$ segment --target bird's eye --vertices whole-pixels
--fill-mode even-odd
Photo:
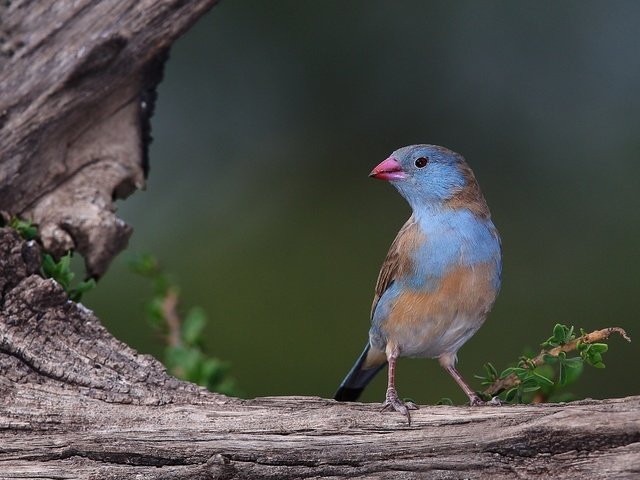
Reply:
[[[429,160],[427,157],[421,157],[415,160],[415,166],[419,168],[422,168],[427,165],[427,164]]]

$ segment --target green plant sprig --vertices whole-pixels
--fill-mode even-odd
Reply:
[[[179,378],[202,385],[211,391],[238,396],[238,391],[235,382],[228,374],[230,366],[225,362],[207,355],[204,349],[204,330],[208,322],[206,314],[201,307],[190,308],[183,317],[180,312],[180,290],[162,270],[156,258],[149,254],[143,254],[129,262],[129,266],[132,271],[150,280],[153,288],[153,296],[146,306],[146,311],[150,324],[163,338],[166,344],[164,355],[164,363],[171,374]]]
[[[485,375],[476,377],[482,380],[482,385],[486,387],[480,394],[487,399],[502,394],[505,400],[521,403],[525,394],[537,393],[533,400],[541,401],[556,393],[558,388],[575,382],[582,372],[584,364],[599,368],[605,368],[601,355],[608,350],[608,345],[603,342],[616,332],[629,342],[630,338],[622,328],[612,327],[587,333],[583,329],[580,336],[576,339],[575,328],[557,323],[553,330],[553,335],[540,345],[544,348],[534,357],[522,356],[516,365],[508,368],[499,373],[491,363],[484,364]],[[577,351],[578,356],[570,357],[566,354]]]
[[[6,224],[10,227],[16,230],[20,236],[27,240],[32,240],[36,238],[38,233],[37,228],[28,220],[24,220],[19,218],[15,216],[11,216]]]
[[[68,252],[58,260],[51,254],[43,249],[41,264],[41,275],[45,278],[51,278],[61,285],[72,301],[77,302],[81,301],[83,294],[91,290],[97,285],[93,278],[78,282],[73,282],[76,275],[71,268],[72,251]],[[3,216],[1,224],[5,224],[17,231],[20,236],[26,240],[36,240],[38,236],[38,228],[29,220],[21,219],[15,216],[8,216],[8,220]]]
[[[96,284],[95,280],[92,278],[73,284],[71,283],[75,277],[75,273],[71,269],[71,264],[72,252],[69,252],[57,261],[48,253],[43,253],[41,270],[44,277],[53,279],[62,286],[69,296],[69,299],[75,302],[80,302],[82,298],[83,294],[95,288]]]

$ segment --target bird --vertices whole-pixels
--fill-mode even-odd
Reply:
[[[457,351],[483,324],[495,301],[501,287],[502,249],[500,237],[491,217],[488,206],[472,171],[462,155],[437,145],[419,144],[399,148],[373,169],[369,176],[390,182],[411,206],[412,213],[392,243],[379,273],[372,306],[369,339],[362,353],[341,384],[334,397],[337,401],[355,401],[375,375],[388,364],[388,384],[382,410],[401,412],[411,424],[410,410],[419,408],[412,402],[403,402],[398,395],[395,384],[396,361],[400,357],[435,358],[467,395],[471,406],[499,403],[497,399],[485,403],[456,370]]]

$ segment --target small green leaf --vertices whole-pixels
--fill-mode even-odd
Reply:
[[[514,388],[512,388],[506,392],[505,396],[505,400],[509,402],[513,400],[518,392],[518,388],[516,387]]]
[[[12,217],[9,222],[9,226],[15,229],[18,233],[22,237],[27,240],[34,240],[37,236],[37,228],[31,224],[31,222],[27,220],[22,220],[16,217]]]
[[[575,340],[574,330],[574,326],[572,326],[567,329],[566,325],[565,328],[566,329],[565,342],[568,342],[573,340],[574,338]]]
[[[216,358],[210,358],[203,361],[201,367],[201,374],[199,384],[205,386],[210,390],[216,390],[218,385],[223,381],[228,371],[228,365]]]
[[[578,368],[582,366],[583,362],[582,358],[578,357],[573,357],[565,360],[564,365],[569,368]]]
[[[544,386],[544,385],[551,386],[555,383],[549,378],[541,374],[536,372],[532,372],[534,377],[538,380],[539,385]]]
[[[503,379],[514,373],[514,367],[510,367],[508,368],[507,368],[500,373],[499,379]]]
[[[558,381],[560,386],[565,386],[566,382],[566,369],[565,365],[562,361],[559,365],[559,376]]]
[[[523,392],[528,393],[536,391],[540,389],[542,387],[539,385],[531,385],[533,386],[524,387],[522,388]]]
[[[182,336],[185,343],[190,345],[201,343],[204,329],[207,322],[207,318],[203,308],[195,307],[190,310],[184,320],[182,327]]]
[[[526,389],[530,389],[534,387],[538,387],[539,389],[539,384],[538,380],[534,377],[529,377],[522,381],[521,386],[522,387],[524,391],[531,391],[533,390],[528,390]],[[537,388],[533,389],[536,390]]]
[[[442,405],[451,406],[453,405],[453,401],[451,399],[447,397],[443,397],[438,401],[436,405]]]
[[[521,380],[523,380],[527,375],[529,371],[529,370],[520,367],[516,367],[514,368],[513,369],[513,373]]]
[[[69,296],[72,301],[76,302],[80,302],[83,294],[95,288],[96,284],[95,280],[92,278],[79,283],[77,286],[73,287],[69,290]]]
[[[497,370],[495,368],[490,362],[487,362],[483,367],[487,375],[487,379],[494,381],[498,376]]]
[[[128,261],[128,265],[129,269],[135,273],[148,277],[152,277],[158,273],[159,269],[159,265],[157,259],[152,255],[147,253],[143,253],[145,254],[138,255],[132,258]]]
[[[71,255],[71,251],[57,261],[48,253],[43,254],[42,259],[42,273],[47,278],[52,278],[64,288],[68,293],[72,281],[75,275],[70,269]]]
[[[589,350],[587,354],[583,357],[586,363],[596,368],[605,368],[605,365],[602,360],[602,356],[600,353],[590,350]]]
[[[598,354],[604,353],[608,351],[608,345],[603,343],[593,343],[595,344],[591,344],[590,352],[591,350],[591,352],[600,353]]]
[[[566,337],[566,328],[565,326],[560,324],[556,324],[554,327],[553,332],[553,338],[560,344],[561,344],[565,343]]]
[[[576,357],[569,359],[565,362],[565,367],[567,367],[565,371],[566,375],[565,386],[575,383],[580,377],[582,373],[584,368],[584,363],[581,357]]]
[[[159,297],[153,297],[145,306],[146,315],[153,325],[159,326],[162,325],[166,327],[164,324],[165,320],[164,311],[164,300]]]

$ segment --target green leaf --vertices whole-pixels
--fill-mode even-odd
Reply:
[[[559,359],[555,356],[547,353],[544,353],[542,358],[544,363],[549,365],[553,365],[557,364],[558,360]]]
[[[209,358],[202,363],[201,374],[201,380],[200,384],[207,387],[210,391],[217,391],[220,385],[224,380],[228,372],[229,368],[227,364],[216,358]]]
[[[151,277],[158,274],[159,270],[159,264],[156,258],[152,255],[147,253],[143,253],[132,258],[128,261],[128,265],[129,269],[135,273],[139,274],[144,276]]]
[[[578,342],[576,348],[578,352],[582,352],[589,349],[591,346],[592,345],[584,342]]]
[[[583,363],[583,362],[582,358],[578,357],[573,357],[565,360],[564,365],[569,368],[577,368],[582,367]]]
[[[524,387],[522,388],[523,392],[528,393],[539,390],[542,387],[539,385],[531,385],[533,386]]]
[[[207,318],[203,309],[199,307],[193,307],[188,313],[183,322],[182,329],[182,333],[183,341],[189,345],[202,343],[203,331],[207,322]]]
[[[513,400],[518,392],[518,388],[516,387],[514,388],[512,388],[506,392],[505,396],[505,400],[509,402]]]
[[[529,391],[531,390],[526,390],[535,387],[539,387],[539,381],[534,377],[529,377],[522,381],[521,386],[524,391]],[[536,390],[537,388],[533,389]]]
[[[13,228],[17,231],[20,236],[27,240],[34,240],[37,236],[37,227],[33,226],[31,222],[27,220],[22,220],[16,217],[12,217],[9,222],[9,226]]]
[[[153,297],[145,306],[145,311],[147,316],[149,320],[152,325],[157,327],[162,326],[167,327],[164,324],[164,302],[163,298],[157,297]]]
[[[559,377],[558,381],[560,386],[565,386],[566,382],[566,367],[565,365],[562,361],[559,365]]]
[[[508,368],[507,368],[500,373],[499,379],[503,379],[514,373],[514,367],[510,367]]]
[[[539,385],[543,386],[545,385],[550,386],[554,385],[554,382],[549,378],[541,374],[536,372],[532,372],[533,376],[538,380]]]
[[[604,353],[608,351],[608,345],[603,343],[592,343],[591,346],[590,350],[591,352],[600,353],[598,354]]]
[[[88,279],[88,280],[81,282],[76,286],[69,290],[69,296],[72,301],[76,302],[80,302],[83,294],[95,288],[96,284],[95,280],[92,278]]]
[[[567,327],[563,325],[559,324],[554,325],[553,334],[553,338],[560,344],[564,344],[566,339]]]
[[[580,377],[582,373],[584,368],[584,364],[582,358],[578,357],[574,357],[566,360],[565,364],[566,370],[566,377],[565,386],[570,385],[576,382]]]
[[[529,370],[519,367],[514,367],[513,369],[513,373],[521,380],[523,380],[527,375],[529,371]]]
[[[42,258],[42,273],[47,278],[52,278],[62,286],[67,292],[75,275],[70,269],[71,253],[69,252],[58,261],[56,262],[54,258],[49,254],[45,253]]]
[[[483,367],[487,375],[487,379],[493,381],[498,378],[498,374],[497,371],[493,365],[489,362],[487,362]]]
[[[442,397],[436,404],[437,405],[442,405],[453,406],[453,402],[450,398],[446,397]]]
[[[605,364],[603,363],[601,354],[593,350],[589,350],[587,354],[583,357],[586,363],[596,368],[605,368]]]

